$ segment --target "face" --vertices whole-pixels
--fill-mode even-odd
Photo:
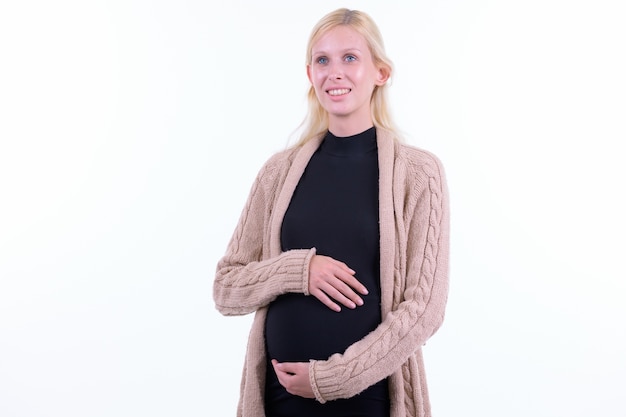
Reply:
[[[374,87],[382,85],[387,81],[388,72],[374,64],[370,50],[365,38],[353,29],[347,26],[337,26],[320,37],[312,46],[312,59],[311,64],[307,66],[307,74],[322,107],[328,112],[331,131],[356,129],[355,134],[372,126],[370,107],[370,101]]]

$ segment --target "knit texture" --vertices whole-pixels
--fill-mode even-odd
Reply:
[[[442,324],[448,292],[449,214],[447,189],[443,168],[437,157],[426,151],[395,142],[389,132],[378,129],[377,133],[379,154],[379,194],[381,293],[382,323],[366,337],[350,346],[345,352],[335,354],[326,360],[310,362],[309,376],[317,401],[323,402],[352,397],[383,378],[389,377],[391,417],[430,417],[430,408],[422,357],[421,348]],[[321,136],[300,147],[291,148],[274,155],[263,167],[256,178],[240,219],[223,258],[218,262],[213,292],[216,308],[225,316],[256,312],[249,336],[237,416],[242,417],[264,417],[263,395],[266,363],[263,330],[268,304],[279,295],[291,292],[308,293],[308,266],[316,248],[282,252],[280,246],[280,225],[296,186],[309,160],[321,142]]]

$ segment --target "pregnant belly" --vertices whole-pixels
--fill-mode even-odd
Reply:
[[[279,297],[270,304],[266,320],[265,331],[266,344],[269,357],[281,361],[307,361],[311,359],[323,360],[335,353],[341,353],[352,344],[361,339],[374,329],[380,322],[379,303],[372,299],[364,298],[364,305],[353,310],[345,307],[338,313],[331,310],[314,297],[300,294],[287,294]]]

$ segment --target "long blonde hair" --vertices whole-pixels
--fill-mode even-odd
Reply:
[[[345,8],[341,8],[329,13],[320,20],[313,29],[310,35],[306,52],[306,65],[312,65],[312,47],[318,39],[330,30],[341,25],[350,27],[363,36],[369,47],[375,65],[386,69],[391,77],[393,69],[393,64],[386,54],[382,36],[376,24],[370,16],[363,12]],[[309,140],[325,133],[328,129],[329,124],[328,115],[317,98],[313,86],[310,86],[307,94],[308,112],[301,125],[302,131],[300,138],[296,146],[301,146]],[[389,82],[381,86],[375,86],[370,103],[372,119],[374,126],[394,132],[397,139],[399,135],[389,111],[387,93]]]

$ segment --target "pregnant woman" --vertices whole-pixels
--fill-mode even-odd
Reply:
[[[259,172],[226,253],[218,263],[214,286],[214,298],[217,309],[224,315],[256,314],[249,337],[237,416],[244,417],[426,417],[431,415],[420,348],[442,324],[448,291],[448,241],[449,219],[447,191],[443,168],[438,158],[428,151],[404,144],[391,121],[385,97],[393,67],[385,52],[378,28],[366,13],[341,8],[323,17],[314,28],[308,42],[306,70],[311,84],[308,97],[309,111],[299,143],[272,156]]]

